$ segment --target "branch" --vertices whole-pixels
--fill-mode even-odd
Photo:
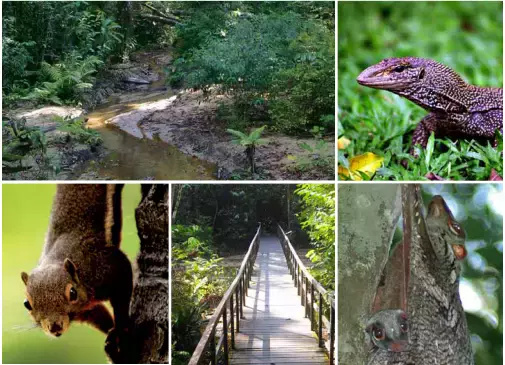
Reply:
[[[141,17],[146,17],[152,19],[156,19],[161,22],[172,25],[176,25],[181,24],[178,20],[178,19],[172,16],[166,14],[152,6],[145,3],[141,4],[158,15],[144,14],[140,14]]]
[[[140,14],[139,13],[140,17],[152,20],[158,21],[165,24],[172,25],[178,25],[183,24],[175,20],[161,17],[155,15],[145,14]]]

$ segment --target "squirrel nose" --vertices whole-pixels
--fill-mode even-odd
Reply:
[[[59,324],[55,323],[53,323],[50,329],[50,332],[56,336],[58,337],[61,336],[60,330],[61,332],[62,328]]]

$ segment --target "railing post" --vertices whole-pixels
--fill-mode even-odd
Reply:
[[[243,308],[245,305],[245,294],[243,278],[240,279],[240,283],[241,301],[241,305],[240,310],[241,318],[243,319],[244,317],[243,312]]]
[[[234,329],[235,331],[234,320],[234,311],[233,292],[230,297],[230,323],[231,347],[233,350],[235,347],[235,336]]]
[[[305,277],[303,271],[301,271],[301,304],[303,306],[305,306],[305,294],[304,287]]]
[[[324,342],[322,337],[323,331],[323,325],[322,321],[323,313],[323,297],[322,293],[319,293],[319,316],[318,330],[318,336],[319,346],[322,347],[324,346]]]
[[[227,365],[229,364],[228,357],[229,353],[228,346],[228,329],[227,312],[226,305],[224,306],[223,317],[223,336],[224,342],[223,340],[224,352],[224,364]]]
[[[297,289],[297,295],[301,296],[300,279],[300,275],[301,271],[299,267],[299,265],[296,266],[298,266],[297,269],[296,277],[297,287],[298,291]]]
[[[311,312],[310,316],[311,324],[311,331],[314,331],[315,329],[315,319],[314,312],[315,296],[314,285],[311,281]]]
[[[330,315],[331,316],[330,323],[330,364],[334,364],[335,362],[334,354],[335,348],[335,309],[332,305]]]
[[[235,292],[236,298],[236,303],[235,307],[236,315],[236,328],[237,334],[240,330],[240,305],[241,305],[239,300],[240,284],[240,280],[238,286],[238,287]]]
[[[305,316],[306,318],[309,317],[309,308],[308,304],[309,286],[309,280],[307,276],[305,279]]]
[[[216,360],[216,345],[215,334],[215,330],[213,330],[211,334],[210,345],[211,364],[214,365],[216,365],[217,361]]]

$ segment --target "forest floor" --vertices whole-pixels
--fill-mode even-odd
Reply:
[[[27,125],[40,128],[46,135],[48,147],[53,155],[57,156],[59,168],[53,179],[136,179],[140,180],[163,179],[237,179],[250,178],[244,147],[233,143],[230,134],[226,132],[227,125],[217,117],[220,104],[230,103],[228,97],[214,90],[204,96],[202,91],[186,90],[173,90],[165,86],[164,70],[169,69],[172,58],[166,51],[136,53],[129,65],[113,65],[96,84],[93,93],[89,98],[88,108],[97,107],[89,113],[83,108],[43,106],[35,108],[25,107],[8,111],[9,115],[27,119]],[[293,137],[274,133],[264,133],[268,143],[256,148],[257,179],[333,179],[328,170],[318,167],[319,161],[328,156],[319,156],[324,153],[334,155],[334,139],[328,140],[325,152],[318,151],[310,152],[299,146],[303,143],[313,144],[314,139]],[[104,142],[99,148],[83,143],[69,143],[68,133],[58,130],[57,116],[74,118],[80,116],[87,118],[87,127],[97,131]],[[28,168],[21,172],[4,172],[3,179],[33,179],[44,178],[40,173],[41,164],[35,155],[23,160],[22,165]]]

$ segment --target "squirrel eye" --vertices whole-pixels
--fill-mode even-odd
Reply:
[[[403,65],[399,65],[401,66],[397,66],[392,70],[395,72],[399,73],[404,71],[407,67]]]
[[[71,302],[76,301],[77,299],[77,291],[72,287],[70,290],[69,294],[69,298]]]
[[[373,335],[377,340],[381,341],[385,339],[385,334],[383,329],[379,328],[374,328],[372,333]]]
[[[26,298],[24,301],[24,305],[27,310],[31,311],[32,309],[32,307],[30,303]]]
[[[404,322],[400,324],[400,328],[402,332],[407,332],[408,330],[408,324],[405,322]]]

